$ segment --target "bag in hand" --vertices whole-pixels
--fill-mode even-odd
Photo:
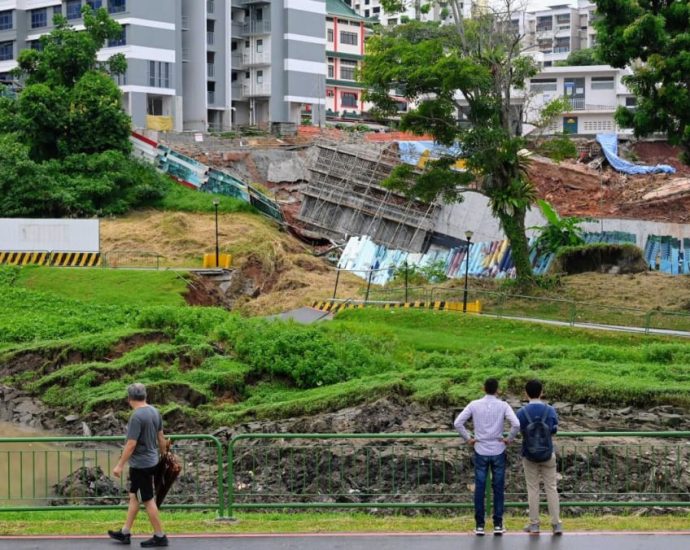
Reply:
[[[177,458],[172,452],[172,442],[166,439],[166,450],[157,466],[154,476],[154,483],[156,499],[156,505],[160,508],[167,494],[180,473],[182,468]]]

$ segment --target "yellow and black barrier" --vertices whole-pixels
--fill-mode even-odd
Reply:
[[[50,265],[56,267],[97,267],[101,265],[102,258],[100,253],[96,252],[55,252],[51,254],[50,261]]]
[[[463,302],[449,301],[435,301],[431,302],[415,301],[416,302],[374,303],[366,304],[366,307],[377,307],[385,309],[426,309],[442,311],[463,311]],[[327,301],[316,301],[311,304],[313,308],[326,312],[335,313],[347,309],[360,309],[365,307],[365,304],[357,304],[346,302],[337,302],[329,300]],[[482,306],[481,301],[477,300],[467,303],[466,311],[469,313],[482,313]]]
[[[20,266],[27,265],[48,265],[50,258],[50,252],[24,252],[0,251],[0,265],[16,265]]]

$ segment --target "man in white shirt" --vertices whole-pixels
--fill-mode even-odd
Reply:
[[[490,468],[492,474],[494,535],[501,536],[505,531],[503,523],[506,453],[506,445],[514,440],[520,429],[520,423],[515,413],[508,404],[497,397],[499,381],[491,377],[484,382],[485,397],[472,401],[456,418],[454,426],[466,443],[474,448],[475,484],[474,502],[476,527],[475,534],[482,537],[485,533],[485,499],[486,479]],[[470,435],[464,425],[471,418],[473,422],[474,436]],[[506,420],[510,421],[511,427],[508,437],[504,438],[504,425]]]

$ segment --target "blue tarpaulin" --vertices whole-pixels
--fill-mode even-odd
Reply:
[[[672,166],[660,164],[655,166],[638,165],[620,158],[618,155],[618,143],[616,134],[597,134],[596,139],[601,146],[608,161],[614,169],[627,174],[673,173],[677,172]]]

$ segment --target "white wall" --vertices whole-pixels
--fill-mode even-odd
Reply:
[[[99,220],[38,219],[0,219],[0,251],[28,251],[98,252],[100,248],[99,229]]]

